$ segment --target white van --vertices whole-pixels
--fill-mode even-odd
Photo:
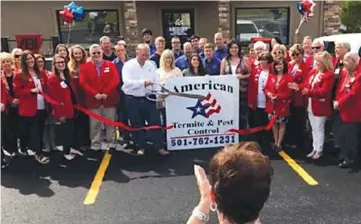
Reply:
[[[259,30],[257,26],[253,21],[249,20],[237,20],[236,29],[237,39],[241,42],[250,42],[252,37],[260,37],[261,35]]]
[[[325,49],[331,53],[334,53],[331,51],[334,51],[335,42],[340,41],[348,42],[350,44],[351,48],[350,52],[358,53],[361,54],[361,33],[353,33],[351,34],[342,34],[327,36],[320,37],[315,39],[315,40],[319,40],[324,42],[325,44]]]

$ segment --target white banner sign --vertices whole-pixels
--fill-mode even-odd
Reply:
[[[225,76],[185,77],[168,79],[165,84],[165,87],[172,91],[184,93],[200,94],[207,98],[202,100],[175,96],[170,96],[165,99],[167,125],[174,125],[173,129],[167,130],[167,140],[168,150],[177,150],[218,147],[238,142],[238,134],[230,133],[226,131],[230,129],[238,129],[239,125],[239,82],[236,76]]]

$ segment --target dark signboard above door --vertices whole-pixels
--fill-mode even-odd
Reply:
[[[194,10],[190,9],[163,9],[162,12],[162,17],[163,35],[167,42],[167,47],[170,47],[170,42],[172,37],[176,36],[180,38],[182,44],[188,40],[194,33]]]

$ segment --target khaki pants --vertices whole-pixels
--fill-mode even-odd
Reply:
[[[90,131],[91,149],[98,150],[102,148],[102,122],[99,121],[90,117]],[[98,114],[110,120],[115,121],[116,117],[116,107],[112,107],[106,108],[102,105],[100,107],[96,109],[92,109],[93,112]],[[106,125],[106,136],[105,134],[106,142],[106,149],[108,149],[112,147],[115,147],[115,127]]]

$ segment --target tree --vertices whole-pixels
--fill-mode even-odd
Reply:
[[[346,26],[346,32],[349,33],[356,33],[361,32],[361,14],[360,16],[361,10],[361,1],[344,1],[342,4],[341,20],[342,24]]]

